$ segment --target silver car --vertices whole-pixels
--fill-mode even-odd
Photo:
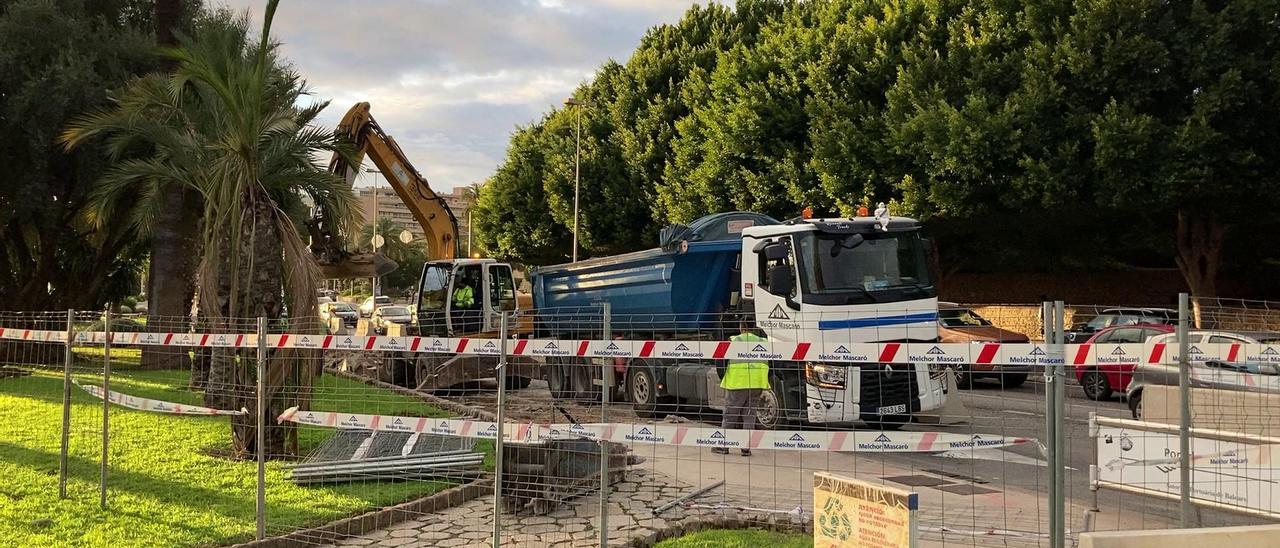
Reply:
[[[1195,330],[1188,332],[1188,362],[1191,368],[1189,381],[1193,387],[1240,391],[1280,393],[1280,365],[1249,360],[1246,354],[1236,355],[1230,352],[1226,356],[1208,350],[1208,345],[1214,345],[1213,349],[1220,350],[1222,344],[1243,345],[1256,345],[1263,342],[1275,343],[1275,335],[1242,334],[1225,331]],[[1144,387],[1152,385],[1177,386],[1180,382],[1180,367],[1177,363],[1161,364],[1141,363],[1135,368],[1132,380],[1126,390],[1129,406],[1135,419],[1142,419],[1142,394]],[[1147,344],[1162,343],[1169,345],[1171,355],[1176,355],[1177,350],[1171,350],[1177,343],[1177,333],[1168,333],[1149,339]]]
[[[370,323],[375,332],[379,334],[386,334],[390,324],[408,325],[412,323],[412,316],[407,306],[391,305],[378,307],[373,314]]]

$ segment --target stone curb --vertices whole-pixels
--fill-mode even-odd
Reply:
[[[331,522],[322,526],[295,531],[284,535],[233,545],[227,548],[299,548],[312,546],[362,534],[414,519],[426,514],[453,507],[492,492],[492,479],[481,479],[463,485],[450,488],[432,495],[390,507]]]

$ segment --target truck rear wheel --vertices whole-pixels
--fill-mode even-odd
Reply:
[[[600,373],[599,367],[595,366],[589,361],[580,361],[568,364],[570,383],[573,394],[573,398],[585,402],[597,402],[601,401],[600,387],[596,383]]]
[[[567,368],[561,363],[559,359],[553,358],[547,360],[547,380],[550,393],[553,399],[562,400],[572,398],[572,391]]]
[[[628,376],[627,389],[629,398],[632,402],[634,411],[642,418],[654,418],[657,414],[658,400],[655,380],[652,371],[646,367],[635,367]]]

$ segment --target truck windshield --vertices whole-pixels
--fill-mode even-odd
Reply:
[[[815,296],[845,296],[844,302],[864,302],[887,301],[905,298],[926,298],[936,295],[930,273],[925,242],[917,232],[862,234],[861,242],[849,235],[812,232],[798,236],[798,255],[804,293]]]
[[[418,306],[419,313],[436,311],[443,312],[447,301],[450,270],[447,265],[428,264],[424,270]]]

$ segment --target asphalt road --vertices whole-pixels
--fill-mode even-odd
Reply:
[[[954,474],[960,479],[970,479],[982,487],[998,490],[1015,488],[1047,494],[1050,479],[1046,462],[1037,444],[1025,444],[1005,449],[993,449],[951,454],[898,453],[865,457],[891,459],[896,466],[907,466],[924,474]],[[906,431],[939,431],[990,436],[1022,437],[1043,440],[1046,432],[1045,396],[1042,378],[1034,378],[1018,388],[1006,389],[993,382],[979,380],[972,389],[958,391],[966,407],[968,420],[960,424],[948,425],[912,424],[905,427]],[[1089,489],[1089,465],[1094,462],[1093,451],[1094,441],[1088,434],[1088,420],[1091,413],[1114,418],[1131,418],[1127,404],[1115,396],[1109,401],[1094,401],[1086,398],[1074,378],[1069,377],[1065,388],[1067,412],[1065,438],[1067,461],[1066,489],[1069,503],[1088,507],[1094,496]],[[508,415],[511,419],[550,422],[562,420],[561,409],[583,423],[602,419],[600,405],[560,402],[555,406],[543,381],[535,381],[529,388],[509,392]],[[1160,524],[1177,523],[1179,512],[1177,502],[1146,496],[1103,490],[1097,495],[1103,512],[1124,512],[1131,518]],[[1201,522],[1207,526],[1237,525],[1261,523],[1258,519],[1212,510],[1201,510]],[[633,413],[627,403],[610,404],[607,422],[646,422]],[[468,403],[491,409],[495,403],[487,382],[480,391],[458,398]],[[719,425],[720,416],[716,412],[682,413],[690,421]],[[1082,516],[1072,515],[1069,528],[1080,527]]]
[[[973,389],[960,391],[961,397],[973,419],[969,423],[943,427],[912,424],[908,430],[941,430],[1045,439],[1046,415],[1045,384],[1038,379],[1012,390],[979,381]],[[979,458],[956,458],[927,454],[906,454],[902,457],[922,469],[940,470],[989,482],[983,485],[995,489],[1014,486],[1047,494],[1050,478],[1044,458],[1036,444],[1028,444],[1007,449],[982,451]],[[1109,401],[1094,401],[1087,398],[1072,377],[1065,387],[1067,410],[1065,440],[1068,467],[1065,484],[1069,502],[1088,505],[1094,496],[1089,489],[1089,465],[1094,462],[1093,449],[1095,441],[1089,436],[1088,423],[1090,413],[1115,418],[1132,418],[1127,404],[1115,396]],[[1176,524],[1180,514],[1177,503],[1153,497],[1103,490],[1098,495],[1101,506],[1106,511],[1119,511]],[[1263,523],[1256,519],[1213,510],[1201,510],[1201,520],[1204,525],[1235,525]],[[1073,526],[1079,526],[1082,516],[1070,516]]]

